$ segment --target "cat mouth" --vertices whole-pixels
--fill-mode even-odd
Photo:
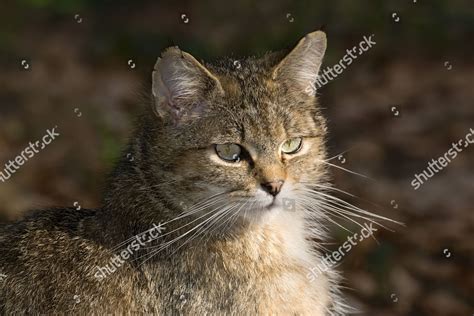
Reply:
[[[278,207],[280,204],[277,200],[276,198],[273,198],[271,202],[266,206],[265,205],[265,209],[270,210],[272,210]]]

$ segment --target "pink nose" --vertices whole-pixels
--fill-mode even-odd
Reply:
[[[261,185],[263,189],[264,190],[270,194],[274,196],[275,196],[280,192],[284,182],[283,180],[278,180],[274,181],[263,183]]]

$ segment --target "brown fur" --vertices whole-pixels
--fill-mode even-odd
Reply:
[[[131,154],[135,160],[122,159],[111,176],[102,209],[94,210],[56,209],[39,211],[20,222],[2,228],[0,232],[0,271],[8,276],[0,285],[0,303],[2,314],[32,313],[65,314],[72,312],[83,314],[227,314],[334,315],[343,313],[343,305],[338,296],[337,275],[332,271],[310,283],[306,273],[321,260],[311,238],[323,238],[322,228],[310,220],[306,209],[286,210],[280,206],[270,209],[251,202],[262,182],[284,178],[287,197],[298,201],[297,188],[308,183],[326,183],[327,171],[320,161],[325,158],[325,122],[320,114],[315,95],[307,87],[313,85],[324,53],[326,42],[324,33],[316,32],[307,35],[290,54],[274,53],[261,57],[242,60],[239,68],[230,60],[202,66],[190,55],[174,48],[165,51],[157,63],[153,77],[153,106],[145,112],[124,155]],[[160,222],[165,223],[166,231],[163,237],[143,248],[114,273],[100,281],[94,277],[97,266],[104,266],[114,254],[114,246]],[[201,222],[192,220],[213,212],[213,208],[229,206],[234,202],[233,212],[204,227],[202,234],[191,239],[192,234],[177,240],[158,252],[159,246],[181,236]],[[239,144],[248,151],[249,157],[234,165],[219,160],[211,145],[230,142]],[[304,153],[291,156],[281,156],[279,146],[290,137],[304,137]],[[174,220],[182,212],[189,214],[213,194],[221,196],[195,214]]]

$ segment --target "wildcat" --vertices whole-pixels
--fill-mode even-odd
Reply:
[[[326,47],[326,36],[321,30],[306,35],[290,52],[268,53],[261,58],[252,57],[238,61],[224,60],[211,64],[200,63],[193,56],[174,47],[165,50],[154,66],[151,103],[141,117],[124,155],[110,176],[102,207],[94,210],[62,208],[37,211],[18,222],[2,227],[0,231],[0,272],[6,276],[0,283],[0,309],[3,314],[31,313],[36,314],[182,314],[343,315],[347,313],[345,304],[339,293],[337,272],[330,270],[310,281],[307,273],[322,260],[315,240],[324,240],[326,214],[315,207],[312,198],[329,187],[325,145],[326,123],[320,112],[314,86]],[[160,227],[153,238],[137,240],[133,236],[143,236]]]

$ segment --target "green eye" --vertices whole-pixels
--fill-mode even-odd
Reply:
[[[215,145],[215,149],[218,156],[222,159],[226,161],[233,162],[239,162],[240,160],[241,151],[241,147],[238,145],[234,143],[228,143],[224,144],[219,144]]]
[[[281,149],[283,153],[288,154],[294,154],[298,152],[301,149],[302,145],[302,138],[300,137],[296,137],[298,138],[293,138],[289,139],[283,143]]]

